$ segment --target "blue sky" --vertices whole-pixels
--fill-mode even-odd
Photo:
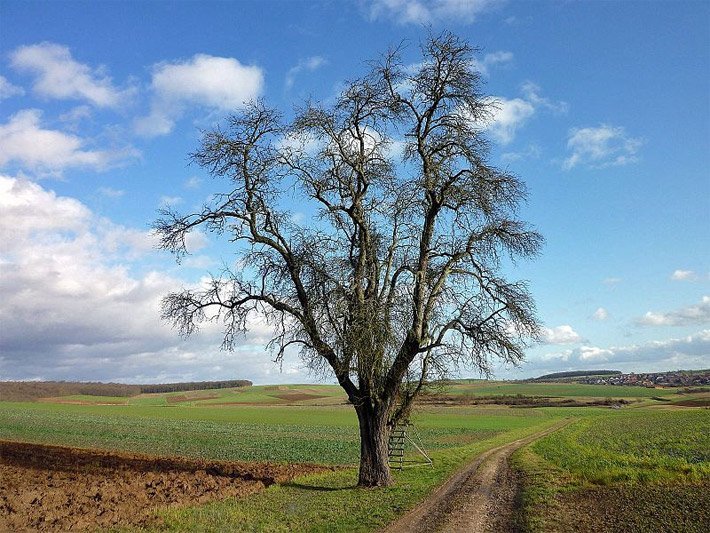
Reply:
[[[2,0],[0,10],[0,379],[71,379],[134,382],[245,378],[260,383],[316,381],[292,356],[279,369],[263,349],[270,329],[257,321],[234,354],[219,352],[219,331],[212,325],[185,342],[158,319],[160,296],[217,269],[228,252],[212,235],[196,235],[191,243],[192,256],[181,265],[154,249],[149,227],[161,204],[189,211],[219,189],[199,168],[188,165],[188,153],[197,147],[200,129],[210,128],[249,99],[261,96],[287,114],[306,98],[331,99],[346,80],[365,72],[365,62],[404,41],[404,61],[418,61],[417,44],[428,32],[451,31],[480,48],[476,63],[500,109],[487,128],[494,162],[517,173],[528,185],[531,196],[522,214],[547,240],[541,257],[509,268],[509,276],[528,280],[546,330],[543,343],[531,348],[521,369],[497,368],[497,378],[522,378],[560,370],[594,368],[647,371],[710,367],[710,5],[706,2],[521,2],[490,0],[429,0],[206,2],[39,2]]]

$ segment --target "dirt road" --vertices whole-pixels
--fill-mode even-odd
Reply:
[[[511,531],[513,526],[511,522],[517,490],[517,483],[514,474],[508,465],[508,459],[515,450],[567,425],[570,421],[563,421],[548,429],[484,452],[473,462],[454,476],[417,507],[385,529],[385,533],[421,533],[438,531],[476,533],[492,532],[499,533]]]

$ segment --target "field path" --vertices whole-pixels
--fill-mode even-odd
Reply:
[[[419,533],[439,531],[476,533],[509,531],[517,488],[517,484],[507,460],[515,450],[569,424],[571,420],[564,420],[547,429],[484,452],[471,463],[451,478],[415,508],[385,529],[384,533]]]

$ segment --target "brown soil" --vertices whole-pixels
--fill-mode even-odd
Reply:
[[[676,406],[691,407],[710,407],[710,397],[708,398],[699,398],[677,401],[672,404]]]
[[[27,530],[58,531],[105,528],[122,525],[140,525],[155,521],[155,509],[159,507],[189,505],[254,493],[274,483],[287,481],[296,476],[326,469],[315,465],[282,465],[265,463],[221,462],[182,458],[153,457],[144,455],[0,441],[0,531],[23,531]]]
[[[421,533],[438,531],[475,533],[494,532],[498,533],[513,530],[515,501],[518,490],[518,481],[508,463],[509,457],[515,450],[570,423],[566,421],[556,425],[549,429],[490,450],[478,456],[475,461],[454,476],[417,507],[385,529],[385,533]]]
[[[129,401],[125,400],[117,400],[97,402],[90,401],[84,400],[68,399],[60,397],[49,397],[45,398],[40,398],[35,401],[42,403],[55,403],[59,404],[82,405],[97,405],[112,406],[127,405]]]
[[[171,404],[186,402],[201,401],[216,399],[220,397],[219,395],[215,394],[211,394],[207,395],[203,394],[182,394],[180,395],[166,396],[166,403]]]
[[[707,533],[710,529],[710,481],[705,481],[610,487],[593,487],[557,495],[554,503],[558,512],[558,523],[550,526],[550,530],[555,532],[574,531],[580,533],[614,533],[618,531],[660,533]]]
[[[286,393],[274,394],[273,396],[287,402],[297,402],[311,400],[319,399],[324,397],[323,395],[304,393],[294,392],[292,393]]]

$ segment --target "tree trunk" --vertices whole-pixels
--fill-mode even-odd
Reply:
[[[387,413],[385,409],[380,409],[367,405],[356,408],[359,421],[361,448],[358,487],[369,487],[388,486],[392,484],[393,480],[390,472],[388,456],[388,443],[390,430],[387,426]]]

